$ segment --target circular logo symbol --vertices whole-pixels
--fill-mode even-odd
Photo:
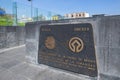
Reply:
[[[54,37],[50,36],[46,38],[45,42],[45,46],[49,49],[54,49],[55,47],[55,41]]]
[[[70,39],[69,43],[69,47],[71,51],[78,53],[82,51],[84,46],[84,44],[82,40],[83,39],[81,39],[77,37],[74,37]]]

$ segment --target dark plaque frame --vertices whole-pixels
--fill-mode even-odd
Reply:
[[[98,74],[96,61],[96,57],[94,44],[93,29],[91,24],[87,23],[83,23],[79,24],[71,24],[53,25],[42,25],[40,29],[39,44],[38,58],[38,62],[39,64],[43,64],[65,70],[74,72],[85,75],[92,77],[97,77]]]

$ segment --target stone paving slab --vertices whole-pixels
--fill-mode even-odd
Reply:
[[[0,73],[0,80],[28,80],[26,77],[16,74],[11,71],[7,70],[6,70]]]
[[[35,75],[39,74],[39,72],[43,71],[39,68],[33,66],[29,66],[31,65],[27,63],[23,63],[18,65],[14,67],[13,67],[10,69],[9,70],[16,74],[17,74],[28,77],[29,78],[32,80],[34,80]]]

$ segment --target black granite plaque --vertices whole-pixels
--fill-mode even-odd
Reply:
[[[45,64],[54,67],[78,73],[89,76],[94,77],[98,76],[97,75],[97,69],[96,60],[95,49],[94,45],[93,32],[92,25],[88,23],[84,24],[72,24],[54,25],[45,25],[41,26],[40,31],[39,45],[38,62],[41,64]]]

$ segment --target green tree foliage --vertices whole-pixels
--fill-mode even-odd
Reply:
[[[18,23],[18,26],[24,27],[25,25],[25,23]]]
[[[11,26],[13,23],[13,19],[12,15],[8,14],[7,15],[5,9],[1,8],[0,9],[1,12],[0,17],[0,26]]]
[[[0,26],[12,26],[13,24],[13,20],[11,15],[5,15],[7,14],[3,15],[0,15]]]

